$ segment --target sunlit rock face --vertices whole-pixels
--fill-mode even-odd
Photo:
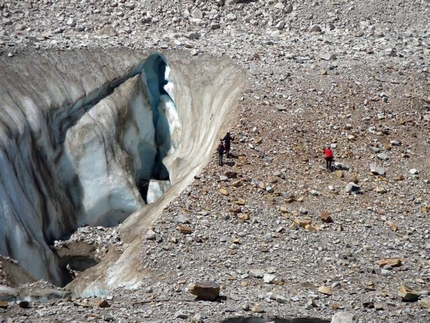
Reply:
[[[163,207],[190,183],[192,179],[209,160],[217,134],[223,126],[227,126],[237,112],[234,108],[244,83],[243,72],[232,66],[229,61],[206,58],[194,59],[177,53],[149,54],[125,50],[26,53],[14,58],[0,57],[0,139],[0,254],[17,259],[22,267],[37,279],[44,279],[64,286],[70,278],[49,246],[53,241],[73,232],[80,225],[92,225],[114,226],[128,218],[121,228],[122,238],[131,245],[123,255],[112,253],[112,257],[99,264],[70,286],[77,295],[89,295],[102,294],[118,285],[136,287],[142,276],[135,268],[139,233],[157,217]]]

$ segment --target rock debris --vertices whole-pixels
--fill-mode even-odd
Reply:
[[[4,266],[9,260],[1,259],[0,322],[216,322],[237,317],[319,318],[334,322],[430,322],[430,163],[430,74],[430,2],[425,0],[351,1],[285,1],[263,0],[255,1],[77,0],[3,1],[0,5],[0,54],[11,57],[24,50],[128,47],[136,49],[173,49],[189,51],[192,55],[207,54],[229,57],[248,72],[248,86],[240,101],[241,114],[233,129],[232,157],[220,168],[214,159],[184,192],[180,194],[142,236],[141,266],[149,272],[140,289],[131,291],[119,289],[101,298],[72,298],[67,292],[43,282],[13,287]],[[94,245],[94,259],[99,259],[112,247],[121,248],[117,228],[81,228],[70,240],[56,243],[56,249],[75,240]],[[186,286],[208,280],[220,287],[218,301],[196,301]],[[328,145],[332,147],[337,165],[335,172],[326,172],[321,150]]]

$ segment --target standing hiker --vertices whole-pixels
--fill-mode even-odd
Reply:
[[[326,161],[326,169],[331,171],[332,170],[333,152],[329,146],[327,146],[324,150],[324,158]]]
[[[235,140],[233,139],[235,138],[231,137],[230,132],[227,132],[226,136],[221,140],[224,141],[225,145],[226,155],[227,158],[231,157],[230,151],[231,145],[231,141]]]
[[[217,148],[218,158],[218,162],[219,166],[223,166],[223,155],[225,151],[225,147],[222,139],[220,139],[220,142]]]

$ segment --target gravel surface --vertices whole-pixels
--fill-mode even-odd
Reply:
[[[194,55],[227,56],[248,71],[248,86],[240,102],[241,114],[231,132],[235,139],[232,145],[233,156],[220,168],[215,158],[186,190],[168,207],[148,231],[142,233],[142,267],[149,271],[140,290],[130,291],[119,289],[104,298],[75,299],[64,295],[44,281],[16,289],[34,290],[29,303],[18,301],[0,302],[0,322],[220,322],[228,318],[318,318],[330,321],[336,312],[354,313],[358,322],[430,322],[430,165],[427,160],[430,153],[430,0],[401,0],[253,1],[228,0],[200,1],[128,1],[62,0],[19,1],[3,0],[0,4],[0,54],[11,56],[24,50],[128,47],[136,49],[174,49],[190,51]],[[109,247],[122,249],[116,228],[82,228],[67,242],[57,242],[56,248],[75,240],[95,245],[95,258],[102,258]],[[216,302],[197,300],[187,290],[188,283],[214,280],[222,289]],[[334,150],[336,171],[326,171],[322,151],[329,144]],[[402,286],[410,287],[413,301],[403,301]],[[4,270],[0,270],[2,284],[12,286]],[[346,192],[352,181],[359,187],[358,193]],[[52,289],[45,298],[33,295]],[[9,295],[0,285],[0,296]]]

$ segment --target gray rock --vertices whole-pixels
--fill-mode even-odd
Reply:
[[[204,321],[207,317],[205,313],[204,313],[198,312],[200,313],[197,313],[193,316],[192,321],[194,323],[203,323]]]
[[[228,5],[236,4],[241,3],[245,3],[249,0],[225,0],[225,4]]]
[[[285,26],[285,21],[282,20],[278,22],[275,26],[278,30],[283,30]]]
[[[118,34],[114,27],[110,26],[106,26],[104,27],[98,31],[97,30],[97,35],[102,36],[110,37],[114,37],[118,35]]]
[[[345,188],[345,192],[348,193],[358,193],[360,191],[360,187],[356,184],[352,182],[351,182],[347,184]]]
[[[394,57],[398,56],[396,48],[390,48],[385,50],[385,55],[389,56]]]
[[[389,158],[388,154],[384,153],[381,153],[377,155],[377,158],[384,161],[388,160]]]
[[[385,174],[385,169],[374,164],[371,164],[370,167],[370,172],[374,174],[384,176]]]
[[[306,303],[306,304],[305,308],[307,309],[311,309],[317,307],[318,307],[317,303],[316,303],[314,298],[309,298]]]
[[[263,279],[264,282],[270,284],[271,282],[272,284],[275,279],[276,279],[276,275],[272,274],[266,274],[268,273],[264,274]]]
[[[314,190],[310,190],[309,193],[310,195],[315,196],[319,196],[320,194],[318,191]]]
[[[72,27],[76,26],[76,23],[74,19],[73,18],[69,18],[66,23],[67,25]]]
[[[350,170],[350,166],[346,164],[338,162],[334,162],[333,168],[336,170],[344,170],[348,171]]]
[[[321,59],[324,60],[329,61],[334,60],[336,59],[336,55],[331,53],[321,53],[320,56]]]
[[[212,22],[210,26],[211,29],[214,30],[220,29],[220,27],[221,27],[219,23],[216,22]]]
[[[270,292],[266,295],[269,299],[277,301],[279,303],[284,304],[288,303],[289,299],[285,297],[274,292]]]
[[[191,40],[196,40],[200,39],[201,35],[201,33],[199,32],[192,32],[184,36]]]
[[[263,278],[265,273],[264,270],[260,269],[252,269],[249,271],[249,275],[256,278]]]
[[[331,323],[352,323],[356,322],[356,319],[353,313],[347,312],[337,312],[339,313],[335,313],[332,318]]]
[[[177,311],[175,314],[175,318],[184,319],[188,319],[189,315],[183,311]]]
[[[193,11],[192,15],[193,19],[201,19],[203,18],[203,14],[202,10],[201,10],[198,8],[197,8]]]
[[[190,221],[188,217],[183,214],[179,214],[175,219],[177,223],[182,224],[190,224]]]
[[[237,20],[237,16],[234,14],[230,13],[226,15],[226,19],[229,21],[233,21]]]
[[[145,235],[144,238],[146,240],[155,240],[156,238],[156,233],[152,230],[148,230]]]
[[[322,31],[321,27],[318,25],[314,25],[309,28],[309,32],[321,33]]]

